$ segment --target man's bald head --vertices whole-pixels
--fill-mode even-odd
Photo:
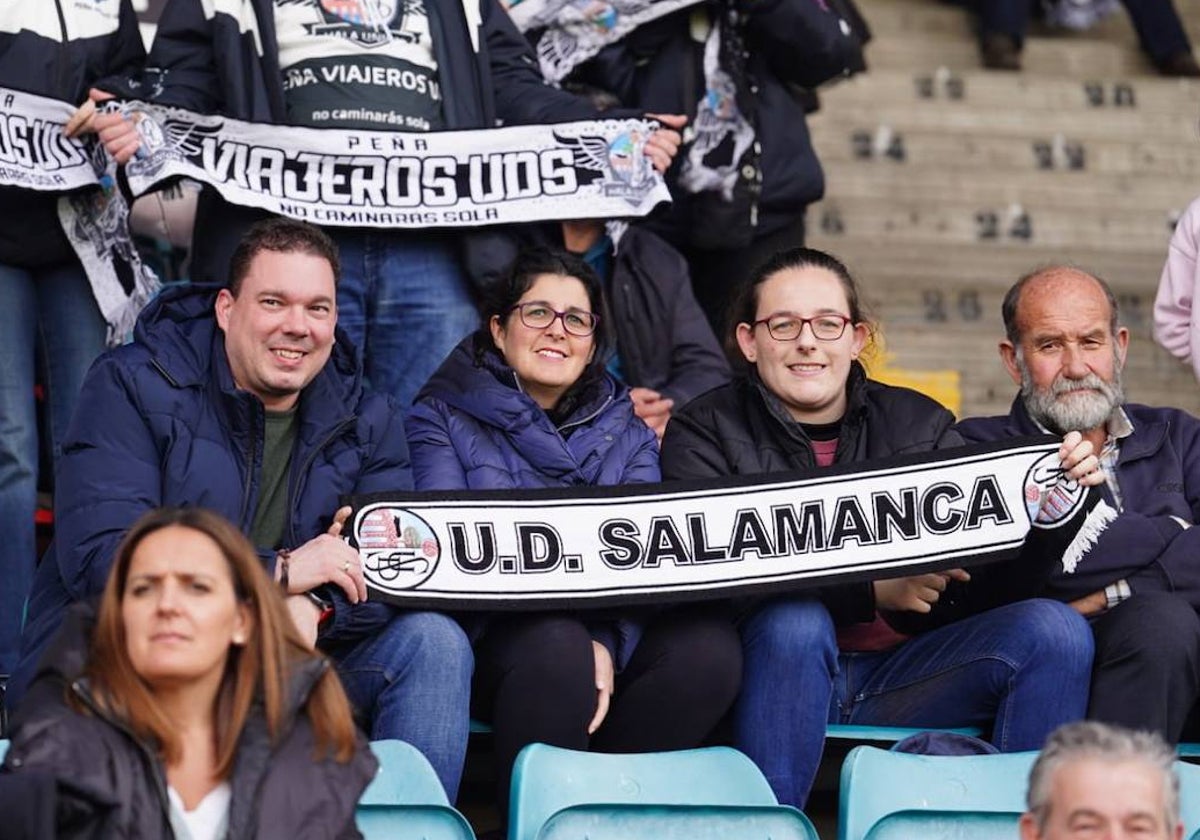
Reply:
[[[1019,345],[1021,333],[1021,309],[1022,299],[1027,292],[1038,297],[1060,295],[1066,291],[1082,291],[1089,287],[1104,296],[1110,312],[1110,330],[1115,336],[1119,329],[1119,306],[1116,298],[1107,282],[1098,276],[1068,265],[1050,265],[1038,268],[1019,279],[1007,292],[1002,304],[1002,316],[1008,341],[1014,345]]]

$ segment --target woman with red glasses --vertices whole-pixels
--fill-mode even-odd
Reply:
[[[627,388],[606,371],[612,345],[598,276],[586,262],[570,253],[539,249],[524,252],[483,305],[484,325],[456,348],[420,392],[406,425],[417,490],[493,490],[657,482],[660,476],[656,436],[635,413]],[[476,664],[472,700],[472,715],[491,723],[495,731],[499,806],[505,811],[512,762],[522,746],[536,741],[569,748],[625,753],[696,747],[731,705],[739,687],[741,656],[737,632],[720,608],[681,607],[654,612],[601,613],[578,611],[472,616],[463,620],[475,643]]]
[[[1053,728],[1084,715],[1092,655],[1091,633],[1083,617],[1065,604],[1036,598],[985,609],[1010,597],[984,569],[970,585],[967,572],[957,569],[909,577],[834,586],[741,604],[739,622],[744,658],[743,687],[733,713],[735,744],[757,762],[781,802],[803,807],[819,765],[827,723],[920,727],[982,727],[1001,751],[1037,749]],[[672,415],[663,440],[662,463],[665,479],[692,479],[816,469],[963,445],[949,410],[917,392],[870,380],[859,360],[872,334],[855,282],[842,262],[820,251],[800,247],[774,255],[739,289],[731,314],[733,349],[745,363],[745,375],[697,398]],[[1034,569],[1004,567],[1010,577],[1034,577]]]

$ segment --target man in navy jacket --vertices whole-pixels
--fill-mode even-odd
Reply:
[[[1048,267],[1023,278],[1007,292],[1002,308],[1007,338],[999,344],[1002,361],[1021,390],[1008,416],[968,419],[957,425],[966,441],[987,441],[1027,434],[1081,432],[1097,454],[1106,479],[1105,496],[1116,516],[1076,565],[1065,561],[1051,578],[1046,594],[1068,602],[1091,620],[1097,645],[1089,717],[1138,729],[1151,729],[1176,742],[1200,689],[1200,529],[1190,527],[1200,519],[1200,421],[1181,410],[1125,403],[1121,380],[1129,339],[1111,289],[1100,279],[1071,267]]]
[[[246,532],[288,596],[288,606],[300,629],[332,658],[370,737],[405,739],[423,751],[437,770],[451,800],[455,798],[466,745],[471,654],[465,635],[454,620],[434,613],[408,612],[368,599],[358,554],[338,537],[350,509],[338,509],[339,495],[411,489],[412,480],[401,414],[390,397],[365,391],[355,349],[337,327],[336,283],[340,268],[336,249],[324,232],[304,223],[276,218],[253,226],[235,251],[226,288],[196,286],[171,289],[149,305],[140,316],[132,343],[103,355],[88,373],[64,447],[55,501],[56,540],[37,571],[16,679],[22,687],[32,678],[37,660],[61,622],[66,605],[101,592],[117,546],[129,526],[145,511],[161,506],[198,505],[219,512]]]

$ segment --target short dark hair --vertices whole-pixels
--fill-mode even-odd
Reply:
[[[1060,272],[1069,272],[1085,276],[1095,281],[1104,293],[1110,307],[1110,331],[1115,337],[1120,327],[1119,305],[1117,299],[1108,283],[1097,274],[1068,264],[1052,264],[1038,267],[1020,278],[1006,293],[1002,303],[1002,316],[1007,340],[1016,347],[1021,339],[1018,323],[1018,312],[1021,294],[1028,283],[1041,277]]]
[[[734,362],[740,365],[746,364],[737,345],[737,328],[739,323],[754,323],[759,300],[759,287],[776,274],[783,271],[807,268],[820,268],[830,272],[836,276],[846,296],[851,320],[854,324],[865,323],[869,332],[874,333],[871,318],[863,303],[857,283],[844,263],[827,252],[812,248],[798,247],[778,252],[757,267],[737,288],[728,308],[725,340],[727,353]]]
[[[227,289],[236,298],[255,256],[264,251],[284,253],[299,252],[326,259],[332,268],[335,284],[340,280],[341,270],[337,248],[330,237],[319,228],[308,223],[284,217],[272,217],[256,223],[249,228],[239,242],[230,261]]]
[[[606,308],[602,281],[592,266],[579,256],[561,249],[539,246],[523,249],[501,280],[486,291],[481,302],[483,328],[486,332],[493,316],[498,317],[502,323],[539,276],[548,275],[571,277],[579,280],[585,288],[592,312],[600,316],[593,338],[594,354],[580,378],[581,382],[593,380],[604,370],[613,347],[613,328]]]

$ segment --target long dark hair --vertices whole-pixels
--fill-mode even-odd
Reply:
[[[495,316],[503,323],[512,315],[511,311],[540,275],[550,275],[574,278],[582,283],[586,291],[591,311],[600,316],[593,338],[594,353],[578,380],[568,390],[555,408],[555,414],[564,414],[590,386],[602,378],[614,344],[613,329],[604,298],[602,280],[592,267],[581,257],[561,249],[539,246],[522,250],[500,282],[489,288],[481,299],[482,327],[476,339],[476,357],[489,350],[497,352],[488,327]]]
[[[728,309],[725,342],[727,355],[734,364],[744,369],[747,363],[738,346],[737,339],[737,328],[740,323],[753,324],[757,312],[760,286],[779,272],[807,268],[817,268],[827,270],[836,276],[846,296],[851,320],[855,324],[863,323],[868,329],[868,344],[873,342],[875,331],[871,316],[863,303],[857,283],[844,263],[832,255],[814,248],[799,247],[778,252],[759,265],[737,289]]]

